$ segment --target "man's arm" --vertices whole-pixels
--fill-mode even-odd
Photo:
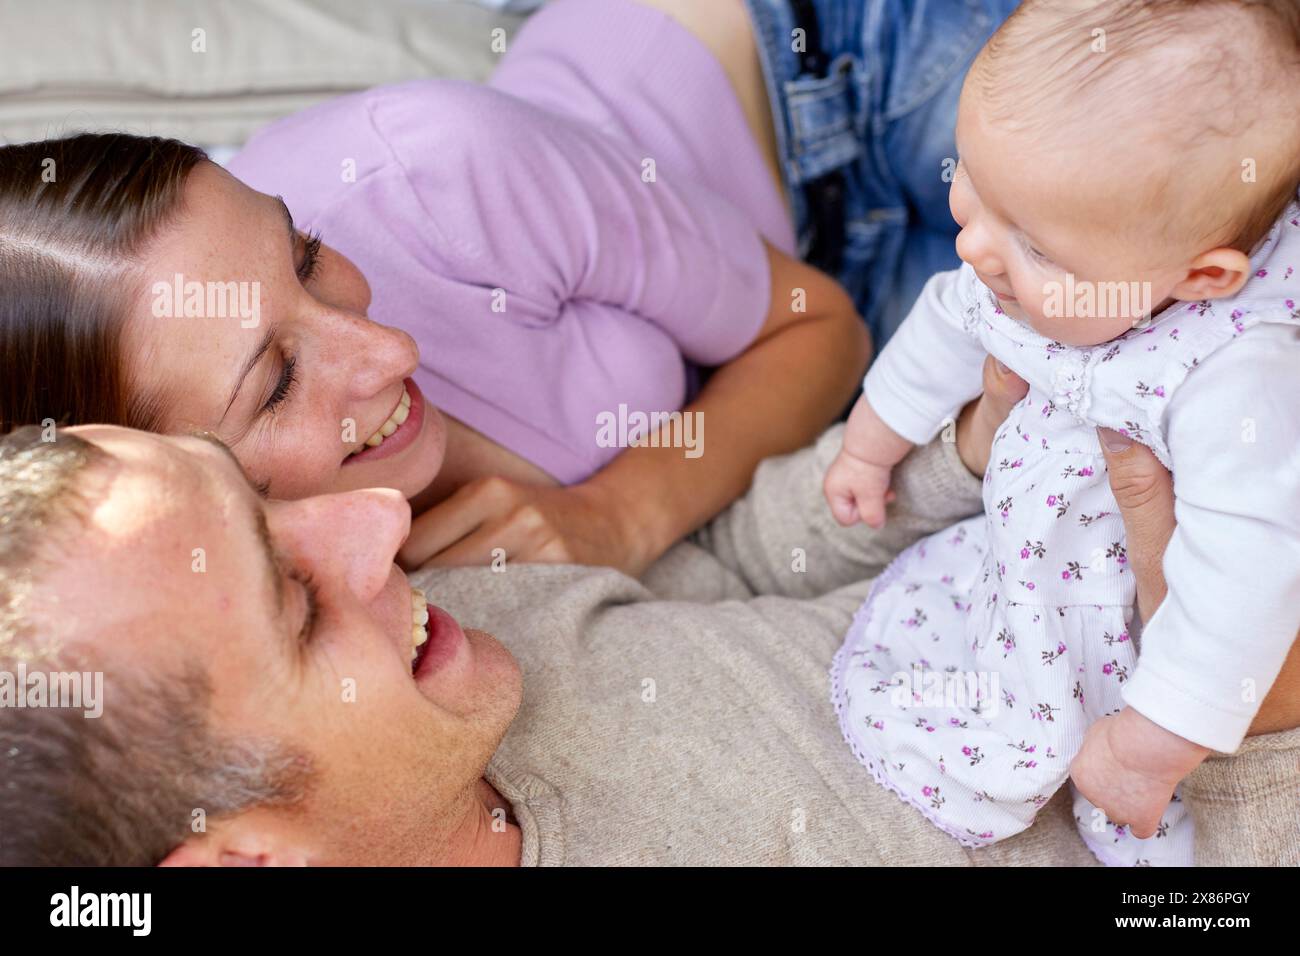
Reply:
[[[895,501],[890,505],[885,526],[877,531],[860,524],[845,528],[835,522],[820,490],[825,470],[839,449],[843,425],[832,426],[813,446],[761,464],[749,492],[698,533],[697,542],[746,582],[752,593],[805,597],[819,596],[841,586],[876,576],[898,553],[921,537],[981,511],[981,482],[974,476],[984,471],[995,432],[1015,404],[1023,398],[1028,386],[1014,375],[998,372],[991,358],[986,363],[985,392],[962,411],[953,437],[951,430],[913,452],[894,470]]]

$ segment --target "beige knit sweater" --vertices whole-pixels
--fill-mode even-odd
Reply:
[[[531,565],[421,572],[414,581],[463,622],[493,632],[516,654],[524,671],[522,708],[488,770],[488,779],[511,803],[524,833],[524,864],[664,864],[1095,865],[1078,836],[1064,788],[1025,833],[981,850],[966,850],[868,777],[843,742],[829,700],[828,665],[872,579],[903,546],[980,509],[980,484],[965,471],[952,446],[937,442],[914,453],[895,474],[898,500],[883,531],[838,528],[821,500],[821,477],[840,443],[837,427],[812,448],[762,464],[751,491],[698,535],[669,552],[640,582],[608,569]],[[1300,864],[1300,731],[1249,739],[1238,757],[1209,760],[1185,785],[1197,825],[1198,863]]]

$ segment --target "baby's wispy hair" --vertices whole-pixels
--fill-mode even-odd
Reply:
[[[1178,226],[1210,241],[1249,252],[1300,190],[1300,3],[1295,0],[1025,0],[989,41],[972,68],[968,83],[975,86],[988,119],[1004,128],[1032,132],[1065,106],[1108,136],[1154,136],[1173,161],[1162,168],[1136,171],[1151,188],[1153,204],[1200,193],[1216,195],[1216,201],[1188,211]],[[1214,170],[1214,182],[1189,183],[1177,158],[1209,145],[1240,145],[1242,155]],[[1244,163],[1252,164],[1252,176],[1241,175]]]

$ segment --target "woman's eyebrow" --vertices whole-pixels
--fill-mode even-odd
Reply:
[[[247,376],[258,363],[269,348],[274,338],[274,329],[269,326],[261,341],[245,361],[237,378],[222,416],[219,422],[223,422],[237,398]]]
[[[268,328],[267,333],[245,362],[237,378],[219,424],[224,421],[239,394],[246,377],[257,364],[268,349],[273,339],[273,330]],[[296,258],[298,234],[291,212],[281,196],[277,194],[274,198],[282,213],[286,225],[290,251],[291,263]]]
[[[292,213],[283,199],[281,195],[275,195],[275,199],[279,205],[283,214],[287,227],[291,253],[292,256],[296,251],[298,236],[298,231],[293,219]]]

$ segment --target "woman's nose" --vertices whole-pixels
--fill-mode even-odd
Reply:
[[[389,390],[392,386],[413,374],[418,367],[419,349],[412,337],[402,330],[378,324],[361,315],[342,313],[335,316],[327,333],[331,341],[329,363],[343,379],[342,387],[352,399],[368,399]]]
[[[296,565],[310,571],[315,579],[342,582],[361,603],[368,603],[383,589],[391,574],[395,556],[410,530],[410,506],[400,492],[392,489],[374,488],[292,501],[272,502],[268,505],[268,524],[278,545],[291,551]]]

